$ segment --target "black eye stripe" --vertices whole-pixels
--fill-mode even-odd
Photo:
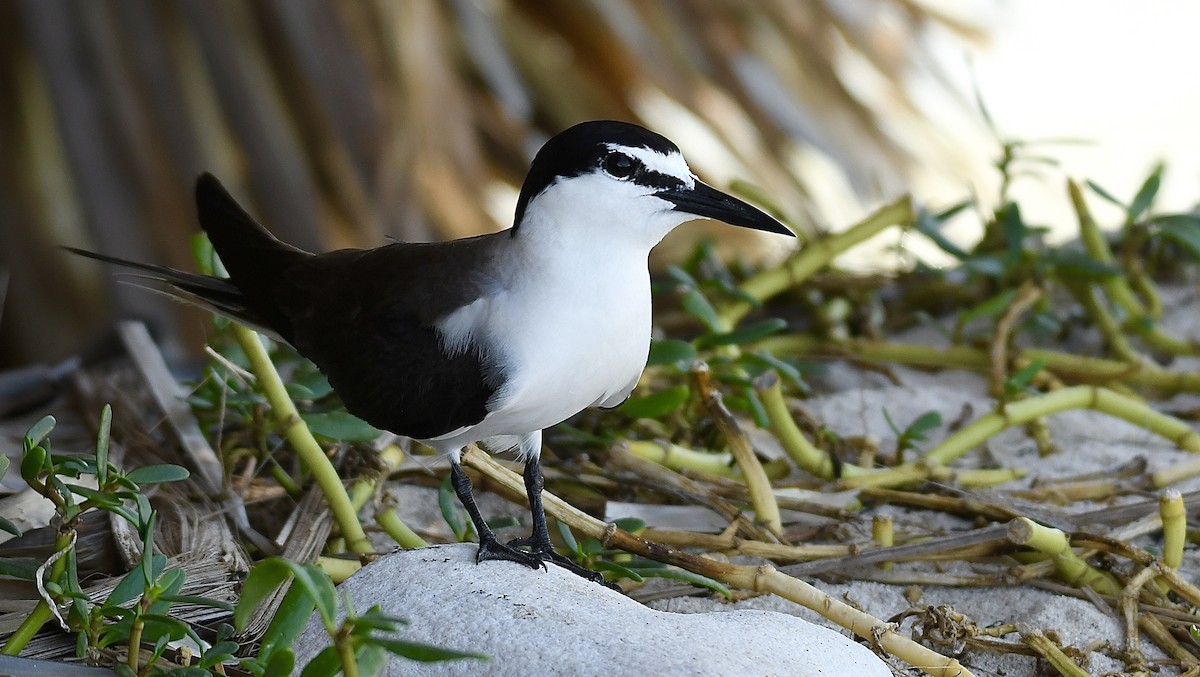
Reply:
[[[677,188],[683,185],[682,181],[676,177],[655,171],[645,169],[636,175],[633,180],[637,183],[655,188]]]
[[[600,167],[609,175],[620,180],[629,180],[638,184],[657,189],[678,188],[684,184],[680,179],[671,175],[648,169],[641,160],[621,151],[611,150],[600,158]]]

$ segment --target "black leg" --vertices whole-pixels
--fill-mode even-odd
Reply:
[[[484,520],[473,497],[470,479],[457,462],[451,462],[451,483],[460,501],[470,517],[479,537],[479,548],[476,562],[487,560],[506,560],[516,562],[532,568],[546,567],[544,563],[536,553],[528,553],[498,542],[494,533]]]
[[[581,566],[569,558],[561,555],[554,551],[550,538],[542,500],[544,481],[540,468],[539,457],[533,456],[526,463],[523,473],[524,482],[529,500],[532,520],[531,536],[527,539],[519,539],[509,542],[508,546],[529,546],[534,554],[593,582],[599,583],[619,592],[623,592],[619,586],[604,579],[601,574]]]

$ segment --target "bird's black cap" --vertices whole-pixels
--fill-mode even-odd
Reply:
[[[611,120],[598,120],[579,123],[552,137],[536,154],[521,190],[517,205],[514,225],[520,224],[529,202],[557,180],[581,175],[595,170],[609,152],[608,145],[613,144],[635,148],[645,148],[666,154],[680,152],[675,144],[661,135],[634,124]]]

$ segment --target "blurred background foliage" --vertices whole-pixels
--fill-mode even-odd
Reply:
[[[148,319],[170,354],[193,352],[201,345],[205,316],[115,282],[109,270],[63,255],[59,243],[190,269],[189,237],[196,231],[190,192],[196,174],[212,170],[280,237],[309,250],[378,245],[388,236],[414,240],[452,238],[509,227],[517,190],[531,156],[548,136],[583,119],[614,118],[640,122],[676,140],[698,174],[718,186],[767,195],[803,235],[847,223],[843,218],[906,190],[916,172],[935,167],[953,177],[964,161],[954,142],[918,105],[912,88],[945,85],[923,46],[928,30],[951,32],[966,43],[983,39],[982,28],[919,0],[677,0],[668,2],[485,0],[3,0],[0,8],[0,268],[0,367],[54,360],[98,344],[115,316]],[[957,100],[966,117],[972,104]]]

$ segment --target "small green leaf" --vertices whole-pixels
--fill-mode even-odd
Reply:
[[[728,587],[714,579],[685,570],[672,567],[668,568],[639,570],[643,577],[652,577],[684,581],[693,585],[711,590],[731,600],[732,594]]]
[[[106,609],[123,605],[140,597],[146,587],[141,577],[142,569],[136,568],[126,574],[115,587],[103,604]],[[152,569],[159,570],[165,565],[166,560],[165,556],[158,554],[153,556],[155,561],[151,563]]]
[[[347,442],[369,442],[378,438],[383,433],[361,419],[343,410],[321,413],[301,413],[301,417],[313,433],[328,439]]]
[[[62,476],[77,477],[84,474],[95,474],[95,465],[92,460],[82,457],[68,457],[57,454],[51,455],[51,462],[57,465],[56,475]]]
[[[374,605],[364,613],[358,616],[357,621],[369,621],[373,623],[381,623],[386,622],[398,626],[409,625],[409,621],[405,618],[398,616],[383,613],[379,605]]]
[[[520,522],[515,516],[503,516],[485,520],[486,524],[495,531],[506,528],[516,527],[520,526]]]
[[[0,529],[17,537],[21,537],[22,533],[16,525],[4,517],[0,517]]]
[[[265,559],[254,565],[247,576],[243,584],[240,598],[234,612],[233,623],[238,630],[244,630],[247,621],[259,602],[292,577],[292,572],[283,562],[281,558],[274,557]]]
[[[998,315],[1008,308],[1016,294],[1017,290],[1009,288],[995,295],[975,306],[959,313],[959,321],[965,324],[974,320],[993,317]]]
[[[289,382],[284,384],[287,393],[290,399],[301,402],[310,402],[316,399],[312,391],[299,383]]]
[[[147,614],[142,616],[145,626],[143,636],[147,638],[158,637],[164,635],[168,637],[173,641],[177,641],[188,635],[187,623],[163,614]]]
[[[756,426],[761,429],[768,429],[770,425],[765,406],[752,385],[747,385],[743,387],[743,395],[747,405],[753,417]]]
[[[108,468],[109,445],[111,429],[112,411],[110,404],[105,404],[102,409],[97,438],[96,449],[97,480],[98,486],[103,487],[107,483],[109,467]]]
[[[1014,395],[1024,390],[1038,373],[1045,367],[1046,362],[1040,359],[1032,362],[1008,377],[1005,382],[1004,387],[1005,391],[1010,395]]]
[[[341,671],[341,662],[335,647],[331,645],[320,652],[305,666],[301,673],[301,677],[332,677]]]
[[[407,621],[403,619],[396,619],[385,614],[377,612],[378,605],[366,613],[356,617],[354,620],[356,630],[362,629],[371,630],[377,630],[385,632],[396,632],[401,625],[407,625]]]
[[[1015,203],[1009,203],[1004,208],[1002,213],[999,217],[1008,255],[1014,259],[1020,256],[1024,248],[1026,240],[1030,230],[1023,220],[1019,206]]]
[[[40,445],[49,435],[56,425],[56,421],[53,416],[47,415],[38,421],[26,431],[24,440],[25,448],[28,449]]]
[[[371,643],[368,638],[363,638],[358,645],[355,657],[360,675],[372,677],[378,677],[383,674],[383,669],[387,664],[389,657],[387,651],[381,647]]]
[[[295,670],[295,655],[293,650],[289,647],[285,647],[273,653],[272,653],[262,673],[262,677],[287,677],[293,674]]]
[[[282,560],[289,565],[295,578],[295,582],[300,584],[315,601],[316,610],[320,613],[327,629],[335,628],[335,617],[337,609],[337,596],[332,582],[328,574],[318,566],[314,564],[303,564]]]
[[[617,527],[632,534],[638,534],[647,527],[645,521],[636,517],[626,517],[615,520],[613,524]]]
[[[577,556],[577,558],[581,558],[584,554],[577,540],[569,527],[564,522],[555,520],[555,525],[558,532],[563,541],[566,548]]]
[[[924,413],[908,426],[905,432],[906,436],[910,439],[918,441],[925,441],[925,434],[931,430],[940,426],[942,422],[942,418],[939,412],[935,410],[931,410]]]
[[[312,395],[314,399],[319,399],[328,395],[332,392],[332,388],[324,374],[319,371],[313,369],[307,373],[298,375],[293,379],[293,383],[307,389]]]
[[[365,643],[380,647],[393,654],[416,661],[429,662],[459,659],[475,659],[488,660],[487,656],[481,654],[460,652],[430,645],[393,639],[376,637],[368,637],[363,640]]]
[[[39,444],[26,449],[23,454],[20,469],[21,477],[29,484],[34,484],[38,482],[38,477],[45,465],[47,453],[45,448]]]
[[[1152,205],[1158,193],[1165,168],[1164,164],[1158,163],[1140,188],[1128,207],[1127,218],[1130,223],[1138,220]]]
[[[969,201],[964,201],[937,215],[932,214],[927,210],[922,208],[917,211],[917,216],[914,226],[917,231],[932,241],[941,249],[960,261],[967,259],[970,255],[953,243],[942,234],[942,228],[945,222],[971,204]]]
[[[447,475],[439,485],[438,496],[438,503],[442,515],[455,537],[456,541],[462,542],[466,540],[468,535],[467,526],[459,509],[456,494],[452,487],[451,476]]]
[[[1129,207],[1095,182],[1091,180],[1085,182],[1088,187],[1100,197],[1127,212],[1129,211]]]
[[[121,499],[115,495],[107,492],[98,490],[85,486],[68,483],[64,483],[72,492],[85,498],[92,501],[97,507],[106,508],[118,506],[122,505]]]
[[[35,580],[37,570],[44,562],[35,558],[15,557],[0,557],[0,576],[5,576],[15,578],[21,580],[31,581]]]
[[[968,272],[989,277],[1000,277],[1004,275],[1007,269],[1007,265],[1003,259],[994,255],[981,255],[969,258],[963,262],[963,266]]]
[[[190,475],[189,471],[181,466],[170,464],[157,464],[134,469],[124,476],[139,486],[143,485],[156,484],[180,481],[187,479]]]
[[[696,349],[692,344],[686,341],[675,339],[656,339],[651,342],[647,364],[649,366],[655,366],[672,364],[682,370],[688,369],[696,357]]]
[[[299,586],[291,586],[285,594],[268,627],[259,656],[261,660],[273,662],[278,653],[291,653],[290,648],[292,644],[303,630],[312,614],[315,604],[311,597]],[[256,604],[250,604],[251,612]],[[294,665],[294,655],[290,660]],[[239,599],[239,609],[242,604]]]
[[[710,331],[715,332],[720,331],[720,319],[715,309],[705,296],[698,289],[691,289],[682,297],[681,304],[684,310],[701,321]]]
[[[139,532],[143,540],[143,555],[137,569],[141,571],[143,575],[144,589],[149,589],[157,578],[158,572],[154,570],[153,544],[154,525],[156,513],[149,510],[143,511],[141,503],[139,501],[139,520],[143,525]]]
[[[665,271],[667,275],[671,278],[678,284],[690,289],[695,289],[699,287],[699,282],[680,266],[671,264],[667,267]]]
[[[690,388],[685,385],[679,385],[646,396],[629,398],[618,408],[625,414],[633,418],[644,418],[657,419],[673,412],[686,402],[690,394]]]
[[[898,438],[903,436],[903,432],[891,417],[886,407],[885,406],[882,410],[885,420],[890,429]]]
[[[1196,259],[1200,259],[1200,215],[1184,214],[1172,214],[1154,217],[1150,222],[1157,226],[1162,236],[1174,242],[1188,252],[1189,255]]]
[[[186,575],[182,568],[173,567],[164,572],[157,578],[154,586],[158,600],[175,595],[179,592],[186,578]]]
[[[620,564],[603,560],[598,560],[592,566],[593,569],[600,572],[608,572],[614,574],[617,579],[627,579],[639,584],[644,580],[642,576],[635,571]]]
[[[703,348],[730,345],[743,345],[757,341],[786,329],[787,322],[778,318],[769,318],[725,333],[704,335],[696,341],[698,347]]]
[[[765,351],[755,351],[744,355],[743,358],[753,362],[758,362],[773,370],[782,378],[802,393],[808,393],[810,389],[803,379],[801,370],[789,362]],[[814,365],[810,364],[803,365],[807,370],[821,373],[825,368],[821,365]]]

